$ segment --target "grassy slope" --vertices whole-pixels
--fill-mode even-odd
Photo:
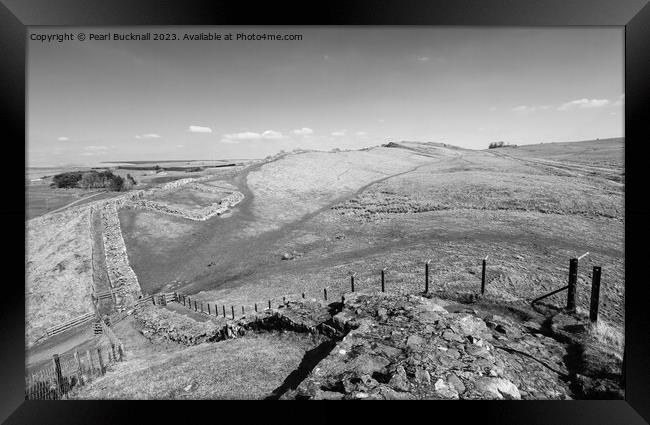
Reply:
[[[92,278],[90,226],[88,209],[73,209],[73,210],[33,220],[27,221],[27,254],[25,295],[26,299],[26,334],[28,343],[40,336],[45,328],[57,325],[80,315],[93,311],[91,282]]]

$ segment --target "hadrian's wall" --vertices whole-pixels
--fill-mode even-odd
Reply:
[[[225,197],[219,202],[203,208],[194,210],[190,210],[182,208],[170,206],[160,202],[143,199],[133,200],[123,205],[126,207],[149,210],[157,212],[197,221],[204,221],[216,215],[221,215],[231,207],[242,201],[245,197],[239,192],[233,192]]]
[[[141,294],[141,289],[136,275],[130,265],[117,211],[122,207],[140,208],[159,212],[194,220],[202,221],[221,214],[244,199],[243,193],[235,192],[229,194],[219,202],[198,210],[187,210],[180,208],[172,207],[162,203],[145,199],[148,195],[161,191],[173,190],[188,185],[199,190],[214,193],[223,193],[223,189],[214,190],[211,186],[199,183],[210,179],[211,175],[198,178],[187,178],[166,183],[158,187],[145,190],[131,191],[110,199],[95,201],[84,206],[91,210],[98,209],[101,215],[102,227],[102,236],[106,259],[106,265],[110,283],[115,292],[116,306],[119,310],[123,310],[133,305],[134,301],[138,299]]]
[[[115,291],[116,306],[119,311],[123,310],[133,304],[141,294],[140,286],[135,273],[130,266],[117,212],[117,203],[111,202],[102,206],[100,210],[102,223],[102,234],[106,259],[106,263],[108,275],[111,286]]]

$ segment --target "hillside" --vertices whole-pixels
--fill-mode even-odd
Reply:
[[[549,338],[547,351],[531,355],[564,362],[565,373],[582,375],[571,350],[589,346],[589,337],[609,341],[601,366],[616,369],[621,354],[624,305],[624,196],[621,139],[559,144],[545,144],[474,151],[437,143],[395,142],[377,148],[339,152],[298,152],[275,156],[235,171],[215,169],[192,183],[179,181],[164,189],[147,189],[116,209],[128,263],[143,294],[177,291],[201,302],[242,308],[249,314],[255,306],[278,305],[282,300],[321,299],[326,288],[330,302],[350,293],[350,273],[355,273],[355,293],[374,294],[379,291],[379,271],[384,268],[388,293],[418,295],[423,289],[424,262],[430,259],[430,293],[442,307],[447,301],[471,306],[483,322],[487,313],[505,317],[514,332],[534,333],[523,322],[536,322],[535,328]],[[257,398],[271,395],[297,367],[301,372],[297,394],[286,391],[286,397],[321,397],[308,388],[308,373],[297,365],[315,346],[298,337],[289,339],[285,348],[272,342],[273,336],[248,333],[238,342],[206,342],[210,347],[178,347],[154,359],[158,340],[137,346],[134,362],[141,355],[161,370],[168,368],[181,376],[193,362],[213,371],[224,361],[220,349],[234,359],[240,351],[246,359],[269,348],[269,359],[285,356],[292,361],[279,366],[272,385],[250,392]],[[134,387],[154,398],[229,398],[241,393],[234,389],[215,394],[197,376],[192,395],[180,391],[192,382],[164,378],[158,386]],[[543,391],[523,390],[524,383],[516,380],[516,370],[493,378],[506,379],[518,388],[520,398],[594,397],[592,390],[576,389],[581,378],[553,378]],[[566,285],[569,259],[588,252],[579,265],[577,296],[578,313],[576,317],[559,315],[566,295],[560,294],[545,300],[537,311],[530,308],[530,300]],[[580,330],[589,304],[592,265],[603,267],[600,303],[600,331]],[[433,376],[434,363],[422,362],[434,389],[406,391],[416,397],[437,398],[436,391],[454,395],[449,374]],[[107,397],[132,397],[136,393],[119,390],[118,375],[106,375],[104,389],[87,393],[90,398],[106,390]],[[242,197],[219,214],[198,220],[198,211],[220,205],[232,193]],[[135,370],[130,358],[121,374],[137,373],[145,382],[155,374],[143,360]],[[134,316],[131,325],[116,329],[117,336],[138,333],[143,321]],[[564,326],[574,326],[574,335],[556,335],[549,326],[562,318]],[[486,294],[477,301],[481,278],[481,260],[487,256]],[[467,382],[477,379],[456,375],[468,390],[467,398],[482,398]],[[251,389],[258,370],[242,368],[231,373],[249,373]],[[326,368],[329,378],[338,380],[338,363]],[[463,317],[453,315],[440,318],[452,327]],[[599,394],[618,393],[610,381]],[[419,301],[406,299],[405,310],[417,308]],[[35,257],[46,252],[44,246],[28,254]],[[49,249],[57,249],[64,240],[55,239]],[[370,396],[389,393],[358,390]],[[83,211],[82,206],[69,209],[71,215]],[[463,350],[477,350],[463,344]]]

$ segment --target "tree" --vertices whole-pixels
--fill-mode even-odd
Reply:
[[[58,174],[53,177],[53,183],[56,187],[63,188],[71,188],[77,186],[82,177],[82,172],[75,171],[73,172],[67,172]]]
[[[497,146],[496,142],[491,142],[489,145],[489,149],[492,149],[497,147]]]
[[[112,173],[111,172],[112,177],[109,182],[108,187],[111,190],[116,191],[120,191],[124,189],[124,179],[120,176],[116,175],[112,175]]]
[[[127,174],[127,182],[128,180],[131,184],[133,186],[137,185],[137,183],[135,179],[129,174]]]

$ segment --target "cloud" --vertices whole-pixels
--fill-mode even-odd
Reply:
[[[187,131],[195,133],[212,133],[212,129],[208,127],[190,125]]]
[[[355,133],[356,136],[363,137],[368,135],[368,133],[364,131],[359,131]]]
[[[331,135],[337,137],[344,136],[346,134],[346,130],[345,129],[343,130],[335,131],[331,133]]]
[[[56,139],[59,141],[67,141],[71,140],[69,138],[64,136],[61,136]]]
[[[580,109],[589,108],[596,108],[608,105],[610,101],[606,99],[591,99],[584,98],[575,100],[565,103],[561,105],[556,109],[563,111],[569,110],[575,108],[582,108]]]
[[[282,133],[275,131],[271,130],[267,130],[262,133],[253,132],[247,131],[238,133],[224,134],[222,137],[221,141],[225,143],[238,143],[242,141],[276,140],[282,139],[285,137]]]
[[[539,105],[531,106],[521,105],[512,109],[514,112],[527,114],[528,113],[532,113],[541,110],[545,110],[550,109],[550,105]]]
[[[420,56],[416,59],[421,62],[427,62],[431,60],[431,58],[427,56]]]
[[[174,145],[178,148],[181,148],[185,146],[186,145],[180,144],[176,145]]]
[[[612,103],[613,106],[620,106],[624,105],[625,101],[625,95],[623,94],[621,94],[617,100]]]
[[[301,136],[305,136],[313,134],[314,132],[311,128],[303,127],[304,128],[292,130],[292,133]]]
[[[160,138],[161,136],[157,134],[149,133],[151,134],[136,135],[135,138],[138,139],[147,139]]]
[[[106,146],[102,146],[90,145],[84,147],[84,150],[91,151],[99,151],[108,150],[108,147]]]

